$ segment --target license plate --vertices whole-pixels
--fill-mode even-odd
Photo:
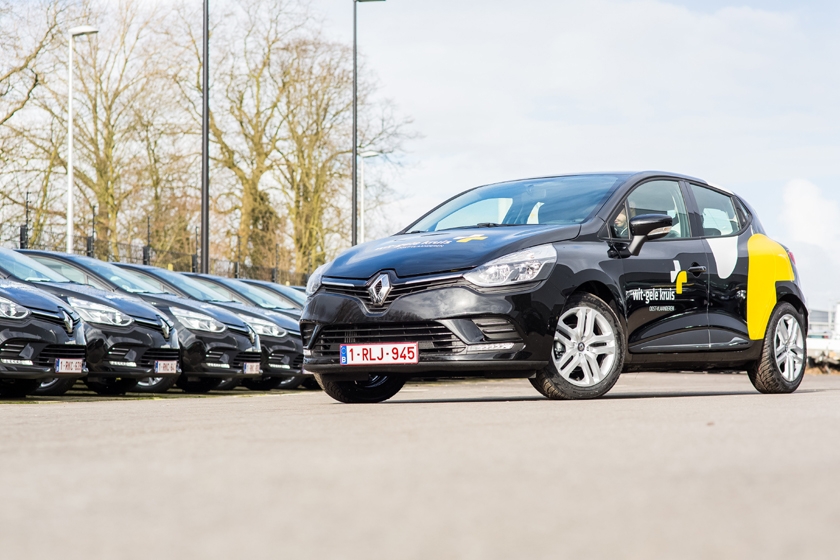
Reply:
[[[364,344],[341,344],[340,349],[340,364],[349,366],[356,365],[379,365],[402,364],[414,364],[419,362],[418,342],[406,343]]]
[[[155,361],[154,369],[155,373],[166,374],[173,374],[177,373],[177,361]]]
[[[261,371],[261,364],[257,362],[252,363],[243,363],[243,374],[259,374]]]
[[[82,373],[83,369],[83,359],[55,359],[55,373]]]

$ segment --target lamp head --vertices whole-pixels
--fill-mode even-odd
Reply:
[[[98,33],[98,29],[94,27],[87,25],[72,28],[68,31],[71,37],[94,34]]]

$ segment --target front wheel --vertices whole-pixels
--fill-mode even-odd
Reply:
[[[386,400],[396,395],[405,383],[405,379],[384,375],[370,375],[368,379],[363,381],[339,381],[333,380],[315,373],[315,379],[327,395],[340,402],[352,404],[361,403],[378,403]]]
[[[137,386],[138,380],[129,378],[107,378],[96,381],[88,380],[84,381],[85,385],[90,389],[100,395],[109,395],[107,396],[123,395],[127,392],[132,390]]]
[[[60,378],[51,378],[42,380],[39,387],[35,390],[34,394],[40,396],[62,396],[74,386],[76,379]]]
[[[279,388],[285,379],[280,377],[269,377],[266,376],[255,379],[246,379],[242,381],[242,385],[252,391],[268,391]]]
[[[41,386],[41,380],[23,379],[0,379],[0,397],[11,398],[23,398],[34,393]]]
[[[135,392],[144,393],[158,394],[166,392],[175,385],[177,378],[175,377],[147,377],[139,380],[134,390]]]
[[[623,366],[625,343],[624,331],[614,311],[601,299],[589,294],[577,294],[570,298],[555,330],[551,359],[547,367],[537,373],[530,381],[539,392],[550,399],[588,399],[600,397],[609,391],[617,381]]]
[[[748,376],[754,387],[761,393],[790,393],[796,390],[801,383],[806,362],[805,323],[802,314],[789,303],[783,302],[776,306],[772,314],[766,332],[761,357],[748,368]]]
[[[201,377],[191,380],[187,376],[181,375],[175,384],[186,393],[198,394],[202,393],[206,393],[218,387],[222,380],[217,378]]]

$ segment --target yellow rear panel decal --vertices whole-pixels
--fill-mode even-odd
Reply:
[[[762,234],[755,234],[748,239],[748,249],[749,261],[747,287],[747,323],[750,339],[755,340],[760,340],[764,338],[767,325],[777,301],[776,283],[780,281],[794,281],[794,274],[787,251],[779,244]]]

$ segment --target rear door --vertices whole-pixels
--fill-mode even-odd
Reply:
[[[688,352],[709,349],[708,310],[707,252],[703,240],[692,230],[689,208],[683,187],[678,180],[658,179],[642,183],[631,191],[621,208],[617,209],[612,220],[611,231],[613,238],[630,240],[628,221],[639,214],[666,214],[672,217],[674,224],[670,234],[664,238],[648,242],[643,246],[639,255],[623,259],[624,270],[621,282],[626,306],[630,353],[661,353]]]
[[[709,300],[710,350],[733,350],[746,349],[751,345],[747,325],[747,283],[749,260],[747,254],[747,241],[750,235],[744,231],[747,225],[747,215],[732,195],[706,186],[689,183],[688,188],[697,210],[697,219],[709,257]]]

